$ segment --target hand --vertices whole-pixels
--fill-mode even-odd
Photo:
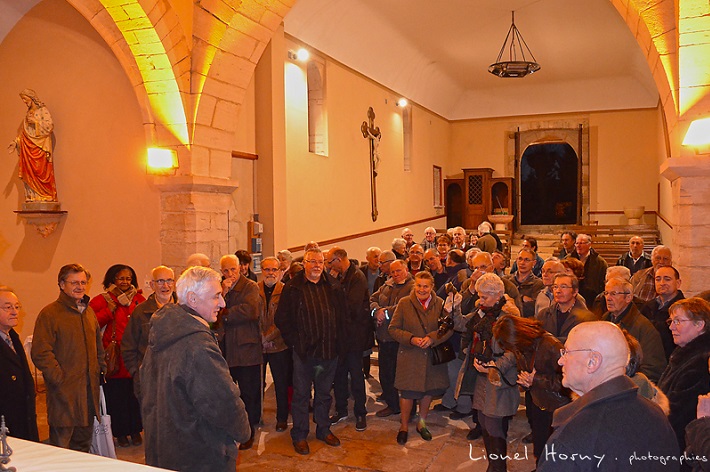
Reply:
[[[377,326],[381,326],[383,323],[385,319],[385,309],[383,308],[379,308],[375,313],[376,322]]]
[[[702,395],[698,396],[697,414],[697,418],[710,417],[710,394],[705,394],[707,395]]]
[[[426,349],[432,346],[433,342],[433,340],[427,336],[420,338],[420,342],[419,347],[423,349]]]
[[[444,304],[444,311],[451,313],[454,305],[454,295],[453,293],[449,293],[446,298],[446,300]]]
[[[526,388],[531,388],[536,371],[534,368],[532,372],[527,372],[525,371],[519,372],[518,377],[517,383],[522,386]]]
[[[533,299],[527,296],[523,296],[522,299],[523,302],[530,302],[534,301]]]
[[[235,281],[235,279],[231,277],[226,277],[222,282],[222,289],[223,295],[227,293],[232,287]]]
[[[489,369],[485,367],[492,364],[492,362],[486,363],[487,364],[482,364],[478,359],[474,359],[474,367],[478,372],[487,374]]]

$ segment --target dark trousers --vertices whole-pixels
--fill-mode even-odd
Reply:
[[[77,426],[61,427],[49,425],[49,436],[50,444],[58,447],[85,452],[89,452],[93,439],[94,411],[96,410],[89,380],[87,377],[87,384],[86,388],[88,413],[83,422],[81,418],[75,418],[77,422],[87,424],[89,426]]]
[[[546,443],[552,432],[552,425],[553,411],[542,410],[533,403],[531,393],[527,390],[525,394],[526,413],[530,423],[533,443],[533,452],[536,459],[540,457],[543,452]]]
[[[354,410],[355,416],[366,416],[367,412],[365,405],[366,399],[364,375],[362,367],[362,351],[351,352],[339,357],[338,365],[335,376],[334,388],[336,411],[340,414],[347,414],[349,393],[352,392],[354,400]],[[350,377],[350,388],[348,388],[348,373]]]
[[[292,369],[293,365],[292,356],[292,351],[290,348],[283,351],[272,353],[264,353],[263,375],[262,379],[266,378],[266,367],[269,363],[273,380],[277,406],[276,411],[276,418],[277,422],[286,422],[288,419],[288,389],[292,384]]]
[[[313,412],[316,424],[316,438],[323,439],[330,434],[330,427],[329,412],[332,400],[330,393],[338,363],[337,357],[333,359],[302,358],[294,351],[293,356],[293,385],[292,412],[293,426],[291,430],[291,437],[294,442],[307,439],[309,432],[309,404],[311,396],[311,386],[314,390]]]
[[[382,397],[390,409],[397,413],[400,411],[398,390],[394,386],[396,372],[397,356],[399,345],[397,342],[384,342],[378,341],[379,351],[378,355],[379,369],[379,377],[382,390]]]
[[[244,366],[230,367],[230,372],[231,376],[238,386],[240,391],[240,396],[244,403],[253,435],[256,428],[261,419],[261,388],[262,382],[261,378],[262,368],[262,364],[251,366]]]
[[[103,388],[106,401],[107,412],[111,417],[111,423],[113,436],[118,437],[127,436],[142,432],[142,422],[140,410],[140,405],[134,393],[133,382],[133,378],[109,378]]]

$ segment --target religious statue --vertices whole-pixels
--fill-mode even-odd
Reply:
[[[19,177],[23,181],[25,189],[25,202],[57,202],[57,194],[53,164],[53,154],[52,135],[54,125],[50,114],[43,102],[39,100],[35,91],[30,89],[25,89],[19,95],[28,108],[24,119],[19,128],[17,137],[9,146],[9,152],[16,151],[19,157]]]
[[[371,216],[374,223],[377,219],[378,215],[376,193],[376,178],[378,174],[378,169],[380,161],[379,147],[382,136],[380,129],[374,125],[375,114],[373,108],[369,107],[367,114],[369,121],[362,121],[361,130],[363,137],[369,141],[370,155],[370,175],[371,189],[372,209]]]

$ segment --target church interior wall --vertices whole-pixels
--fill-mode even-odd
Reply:
[[[27,13],[8,34],[0,45],[0,100],[4,105],[0,120],[0,138],[4,155],[0,167],[3,195],[0,205],[0,282],[14,288],[23,304],[20,331],[21,337],[30,336],[38,311],[57,297],[57,272],[65,263],[80,262],[92,273],[93,282],[88,293],[92,296],[101,292],[101,281],[107,268],[114,263],[126,263],[135,268],[141,287],[149,276],[149,270],[161,261],[159,194],[150,184],[145,168],[146,139],[136,96],[124,72],[111,50],[85,19],[64,0],[44,0]],[[25,88],[33,88],[52,114],[56,141],[54,159],[58,196],[64,210],[69,211],[52,235],[45,238],[14,214],[24,200],[24,191],[18,176],[18,156],[6,154],[5,148],[15,137],[26,110],[18,94]]]

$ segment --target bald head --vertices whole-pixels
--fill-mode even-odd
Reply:
[[[206,267],[210,267],[211,263],[209,257],[202,253],[194,253],[188,257],[186,263],[187,267],[198,266]]]
[[[570,332],[565,344],[566,354],[558,360],[563,372],[563,385],[579,394],[583,395],[604,382],[625,374],[630,355],[628,344],[621,329],[613,323],[602,321],[582,323],[574,327]]]

